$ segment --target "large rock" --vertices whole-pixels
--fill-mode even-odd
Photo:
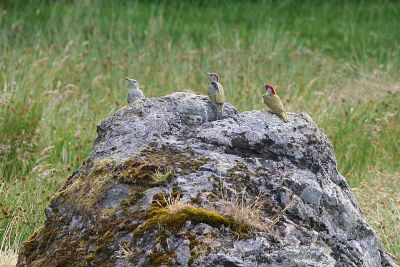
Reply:
[[[19,257],[18,266],[372,266],[396,266],[392,258],[384,250],[378,238],[368,226],[343,176],[338,173],[332,146],[307,114],[289,114],[289,123],[284,123],[276,116],[268,112],[251,111],[238,114],[232,106],[225,105],[222,119],[217,121],[214,110],[206,97],[184,93],[176,93],[169,96],[139,101],[117,112],[98,126],[98,135],[91,154],[81,167],[70,177],[46,210],[46,223],[25,242]]]

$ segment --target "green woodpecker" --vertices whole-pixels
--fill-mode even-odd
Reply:
[[[217,114],[222,114],[222,108],[225,101],[225,99],[224,90],[222,86],[219,82],[219,75],[216,73],[208,73],[207,71],[207,73],[211,80],[211,82],[208,88],[208,96],[211,102],[215,107],[217,112]]]
[[[280,98],[276,93],[276,90],[274,85],[270,83],[266,84],[265,83],[265,88],[266,92],[263,96],[263,100],[265,104],[271,111],[279,116],[284,122],[288,122],[286,111]]]
[[[136,100],[144,98],[144,94],[143,93],[139,88],[139,86],[136,80],[126,77],[124,78],[131,83],[131,89],[128,91],[127,102],[130,104],[136,101]]]

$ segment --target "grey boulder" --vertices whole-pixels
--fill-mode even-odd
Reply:
[[[120,110],[100,124],[97,129],[98,136],[89,156],[80,168],[69,177],[46,210],[46,222],[23,244],[17,266],[292,266],[396,266],[392,257],[384,250],[379,239],[366,223],[361,211],[344,178],[338,171],[332,145],[307,114],[288,114],[289,123],[284,123],[275,115],[268,112],[248,111],[239,114],[232,105],[225,104],[222,119],[216,120],[215,110],[206,97],[187,93],[176,93],[165,97],[144,99]]]

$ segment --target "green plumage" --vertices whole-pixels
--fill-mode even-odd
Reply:
[[[225,101],[224,89],[223,88],[221,84],[217,82],[211,82],[208,89],[208,96],[212,104],[215,106],[218,113],[222,113],[222,107]]]
[[[275,94],[267,95],[269,94],[264,94],[263,97],[264,102],[271,111],[276,114],[279,115],[284,122],[287,122],[287,115],[282,102],[279,96]]]

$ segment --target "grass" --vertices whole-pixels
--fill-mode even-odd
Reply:
[[[375,179],[365,182],[358,188],[353,190],[359,200],[367,220],[370,224],[378,233],[387,249],[395,253],[399,256],[398,252],[400,251],[400,196],[398,193],[400,173],[388,173],[372,172],[370,175]]]
[[[400,3],[396,1],[326,1],[316,4],[312,1],[127,1],[0,1],[0,130],[0,241],[11,236],[11,240],[27,238],[44,220],[44,208],[68,175],[79,166],[90,150],[96,135],[95,126],[103,119],[124,105],[128,86],[123,77],[128,76],[136,79],[147,96],[159,96],[178,91],[191,91],[204,94],[208,81],[203,71],[219,71],[229,101],[241,110],[261,109],[262,81],[271,81],[276,84],[288,110],[296,112],[308,112],[333,142],[340,170],[355,190],[369,222],[380,235],[389,251],[400,257],[399,237],[394,226],[400,216],[394,188],[399,188],[400,126],[399,108],[400,104],[400,27]],[[368,203],[370,196],[371,191],[378,206],[372,208]],[[5,237],[5,230],[12,220],[14,227]]]

